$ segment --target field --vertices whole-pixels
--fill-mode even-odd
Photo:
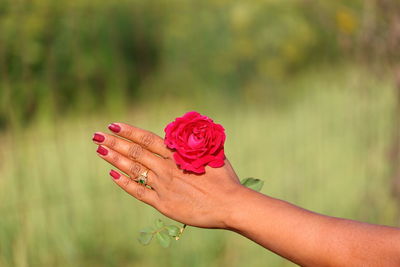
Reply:
[[[92,112],[83,117],[68,113],[64,118],[36,120],[27,126],[3,132],[0,137],[1,145],[0,155],[0,267],[47,266],[187,266],[199,267],[226,266],[292,266],[294,265],[233,232],[188,227],[180,241],[174,242],[170,249],[163,249],[155,243],[145,247],[141,246],[136,239],[139,230],[154,222],[154,218],[164,218],[157,211],[135,200],[114,185],[107,174],[110,166],[97,157],[91,139],[93,132],[106,129],[107,124],[116,121],[124,121],[153,131],[162,136],[164,124],[189,110],[196,110],[213,118],[227,129],[226,153],[241,178],[250,176],[265,179],[264,193],[321,213],[375,223],[394,225],[398,223],[395,203],[390,196],[388,153],[391,142],[392,123],[394,119],[394,90],[387,80],[355,68],[345,66],[333,74],[329,71],[311,72],[296,78],[286,85],[294,92],[302,92],[291,105],[276,107],[265,105],[249,105],[239,100],[233,105],[219,95],[211,96],[210,92],[194,101],[151,102],[151,99],[114,112]]]

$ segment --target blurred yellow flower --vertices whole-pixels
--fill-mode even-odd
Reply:
[[[356,31],[358,24],[357,19],[354,14],[353,14],[349,11],[345,9],[341,9],[336,12],[336,23],[338,28],[340,32],[344,34],[351,35]]]
[[[231,23],[232,27],[235,31],[239,31],[246,30],[248,26],[249,26],[251,22],[252,13],[252,7],[247,4],[241,3],[234,6],[231,11]]]

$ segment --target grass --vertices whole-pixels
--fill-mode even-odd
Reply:
[[[164,218],[158,212],[129,196],[114,185],[108,176],[109,165],[97,158],[95,148],[90,139],[93,131],[102,130],[112,121],[125,121],[162,135],[163,126],[175,117],[194,109],[206,114],[225,126],[227,134],[226,152],[240,177],[254,176],[265,180],[263,193],[285,200],[320,213],[383,224],[396,225],[396,206],[390,196],[387,160],[394,106],[393,91],[390,84],[359,71],[345,70],[332,74],[328,72],[298,78],[291,85],[294,90],[311,89],[290,106],[283,109],[239,104],[234,108],[221,102],[218,108],[204,104],[201,99],[190,106],[188,102],[139,105],[125,113],[71,116],[53,121],[39,121],[25,129],[6,132],[0,138],[2,145],[0,156],[0,266],[194,266],[294,266],[288,262],[239,235],[225,231],[188,228],[180,241],[173,243],[171,249],[161,249],[156,243],[143,248],[136,240],[138,230],[152,223],[155,218]]]

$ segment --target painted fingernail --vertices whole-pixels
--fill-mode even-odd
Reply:
[[[117,180],[118,179],[121,177],[121,176],[122,175],[117,172],[113,170],[111,170],[109,174],[113,177],[113,179]]]
[[[105,138],[103,135],[96,133],[95,133],[92,139],[93,141],[101,143],[102,142],[106,139]]]
[[[108,154],[108,150],[101,146],[98,146],[97,153],[98,153],[103,156],[106,156]]]
[[[112,131],[116,133],[120,132],[121,128],[119,125],[113,123],[109,125],[108,128]]]

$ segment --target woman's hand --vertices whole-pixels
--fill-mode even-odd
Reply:
[[[186,173],[177,167],[172,156],[172,151],[167,148],[162,138],[151,132],[121,123],[110,124],[109,129],[114,132],[117,136],[99,132],[94,134],[93,141],[99,145],[97,152],[99,156],[113,165],[122,172],[111,171],[110,173],[116,183],[129,194],[142,201],[152,206],[168,217],[185,224],[205,228],[227,228],[227,221],[230,215],[234,196],[239,192],[242,187],[238,178],[228,160],[226,158],[224,167],[218,168],[206,167],[206,174],[199,175],[191,173]],[[142,173],[148,170],[147,183],[152,189],[133,181]]]

